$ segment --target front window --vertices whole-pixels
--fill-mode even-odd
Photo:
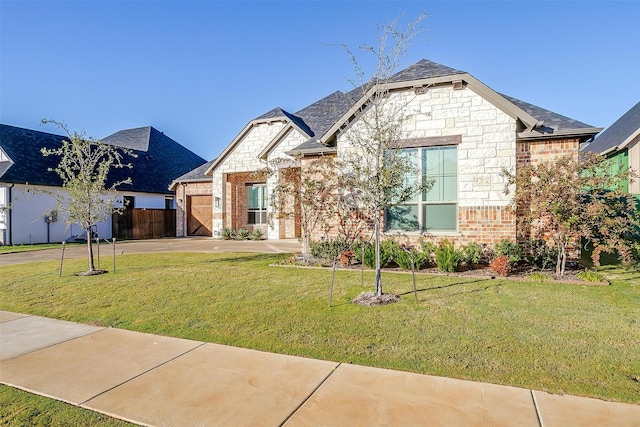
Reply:
[[[248,216],[247,224],[267,224],[267,197],[266,184],[253,184],[247,186]]]
[[[387,210],[387,228],[391,230],[414,231],[422,230],[431,231],[457,231],[457,147],[451,146],[422,148],[417,150],[411,150],[411,154],[416,156],[416,160],[419,166],[419,174],[425,182],[432,182],[432,187],[414,200],[394,207]]]

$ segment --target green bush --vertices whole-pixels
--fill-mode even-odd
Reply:
[[[249,236],[250,239],[253,240],[261,240],[263,236],[263,231],[260,229],[256,229],[258,228],[254,229],[253,230]]]
[[[222,238],[225,240],[231,240],[235,238],[235,232],[233,229],[229,228],[223,228],[222,233]]]
[[[246,240],[249,236],[250,233],[249,230],[242,228],[241,228],[237,230],[235,234],[235,239],[238,240]]]
[[[528,275],[529,279],[535,282],[539,282],[539,283],[551,281],[552,277],[546,274],[538,272],[534,272]]]
[[[375,245],[370,242],[358,241],[353,244],[351,248],[355,258],[368,268],[375,268]],[[380,264],[382,268],[388,267],[393,260],[394,250],[397,244],[394,239],[387,239],[389,240],[382,241],[380,247]],[[364,250],[364,259],[363,256],[363,248]]]
[[[556,268],[557,260],[557,256],[558,252],[557,247],[548,245],[546,241],[539,239],[533,239],[528,242],[529,250],[529,254],[527,258],[528,263],[537,267],[543,270]]]
[[[482,259],[484,248],[483,246],[475,242],[471,242],[463,248],[463,259],[466,264],[470,267],[475,264],[479,264]]]
[[[435,249],[435,255],[437,268],[441,271],[446,272],[454,272],[458,270],[464,256],[462,251],[455,249],[454,245],[446,239]]]
[[[509,262],[510,266],[513,266],[519,262],[522,258],[522,250],[520,246],[516,242],[512,242],[507,239],[502,239],[499,243],[495,245],[494,250],[495,257],[506,256],[509,258]]]
[[[577,274],[576,273],[576,277],[582,280],[589,282],[602,282],[606,280],[601,275],[597,273],[592,271],[586,270],[587,271],[582,271]]]
[[[349,248],[347,244],[344,240],[340,239],[328,239],[321,241],[312,241],[310,244],[310,252],[311,256],[315,258],[319,258],[328,260],[332,260],[337,257]]]

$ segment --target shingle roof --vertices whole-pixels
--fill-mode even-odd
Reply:
[[[205,175],[206,170],[212,165],[215,159],[203,164],[179,177],[174,179],[172,185],[175,183],[186,182],[200,182],[211,181],[211,175]]]
[[[397,82],[417,80],[429,78],[461,74],[465,73],[465,72],[425,59],[424,59],[394,74],[389,80],[391,82]]]
[[[56,172],[48,172],[49,168],[53,169],[58,165],[59,159],[55,156],[43,156],[40,150],[44,147],[54,149],[61,147],[64,136],[0,124],[0,146],[12,162],[0,162],[5,164],[4,168],[0,169],[0,181],[11,183],[27,183],[35,185],[61,186],[62,182]]]
[[[295,113],[295,116],[303,120],[311,131],[310,136],[321,136],[350,108],[353,102],[349,97],[340,91],[337,91],[304,108]]]
[[[629,110],[615,122],[601,133],[593,142],[586,147],[586,151],[597,153],[604,153],[624,143],[630,138],[637,136],[640,132],[640,102],[639,102]]]
[[[126,156],[125,160],[133,165],[133,169],[112,169],[109,176],[111,180],[120,180],[130,176],[133,184],[120,186],[118,190],[167,194],[169,185],[174,178],[183,174],[204,163],[204,159],[152,127],[146,127],[120,131],[101,140],[112,145],[130,148],[137,154],[136,158]],[[0,125],[0,146],[14,163],[0,177],[0,181],[14,183],[29,183],[35,185],[44,185],[61,186],[61,181],[55,172],[48,172],[47,168],[55,168],[59,160],[57,156],[42,156],[40,149],[44,147],[51,148],[59,148],[66,137],[7,125]]]
[[[540,121],[544,122],[543,126],[557,130],[588,128],[592,128],[592,126],[556,113],[503,94],[499,94],[526,112]]]

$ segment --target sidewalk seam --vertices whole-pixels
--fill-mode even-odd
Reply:
[[[540,427],[544,427],[543,425],[541,416],[539,411],[537,402],[535,397],[534,390],[530,389],[530,393],[533,401],[534,407],[538,421],[538,423]]]
[[[333,374],[341,365],[339,362],[322,380],[310,393],[278,426],[279,427],[283,427],[304,405],[319,389]]]
[[[181,357],[207,344],[206,342],[201,342],[201,344],[170,359],[164,362],[150,368],[134,376],[99,393],[93,396],[82,402],[78,402],[78,406],[83,407],[86,403],[125,384],[142,376]],[[90,408],[88,409],[95,410]]]

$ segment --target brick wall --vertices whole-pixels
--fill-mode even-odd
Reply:
[[[577,156],[579,153],[579,139],[571,138],[573,139],[560,139],[537,141],[522,141],[517,144],[516,165],[521,165],[530,163],[535,164],[542,162],[554,160],[561,156],[568,155]]]
[[[226,185],[226,192],[225,209],[223,217],[224,227],[236,230],[242,228],[252,231],[255,228],[260,228],[266,236],[267,229],[267,225],[260,225],[248,224],[248,211],[247,184],[251,184],[264,183],[265,181],[259,177],[253,172],[240,172],[227,175]]]

